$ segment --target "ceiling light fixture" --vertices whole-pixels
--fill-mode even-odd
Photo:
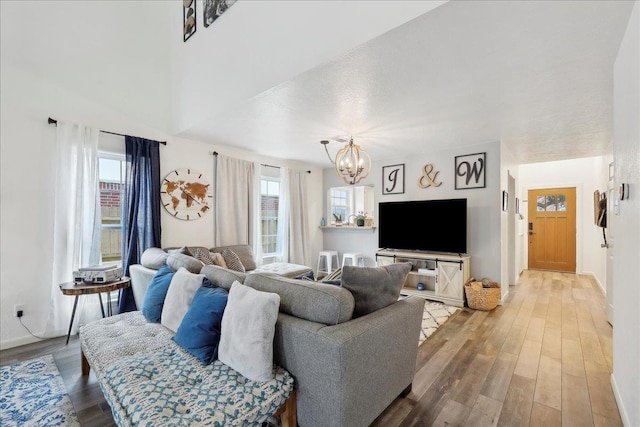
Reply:
[[[327,147],[330,141],[326,140],[319,141],[324,147],[328,157],[335,166],[337,175],[347,184],[352,185],[359,183],[363,179],[367,177],[371,169],[371,159],[368,153],[358,145],[353,143],[352,137],[349,142],[337,152],[335,160],[330,157]]]

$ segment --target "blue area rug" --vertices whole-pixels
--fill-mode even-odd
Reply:
[[[17,363],[0,369],[0,426],[80,426],[75,413],[74,409],[52,355],[47,355],[42,357]]]

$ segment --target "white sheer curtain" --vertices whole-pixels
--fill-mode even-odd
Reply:
[[[260,181],[259,164],[229,157],[219,154],[216,158],[216,171],[214,217],[214,232],[215,246],[242,244],[250,244],[253,248],[255,261],[259,263],[262,259],[261,238],[260,203]]]
[[[309,241],[308,216],[305,198],[307,173],[302,171],[281,167],[280,172],[280,190],[278,230],[278,243],[277,251],[280,255],[282,261],[305,265],[311,265],[310,255],[307,249]]]
[[[80,267],[100,264],[101,226],[101,219],[98,182],[98,159],[97,155],[99,130],[58,121],[56,142],[55,177],[54,239],[51,293],[45,336],[52,337],[66,334],[75,297],[64,296],[59,289],[59,283],[73,281],[72,272]],[[86,298],[80,298],[76,314],[80,313]]]

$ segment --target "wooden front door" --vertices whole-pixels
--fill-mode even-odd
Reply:
[[[575,272],[576,268],[576,194],[575,187],[564,188],[529,190],[528,195],[528,268],[569,272]]]

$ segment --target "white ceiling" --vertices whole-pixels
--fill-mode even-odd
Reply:
[[[1,1],[2,63],[23,69],[161,131],[171,131],[176,108],[183,108],[171,87],[192,80],[196,90],[219,81],[227,98],[204,97],[178,135],[205,142],[236,146],[268,156],[305,161],[329,167],[320,139],[352,136],[377,159],[401,158],[445,146],[465,146],[502,140],[521,163],[594,156],[611,153],[613,94],[613,63],[633,5],[631,1],[451,1],[447,2],[381,1],[262,1],[240,0],[209,28],[202,28],[185,44],[174,32],[180,26],[182,2],[114,1]],[[222,58],[213,65],[226,70],[210,80],[188,79],[175,71],[177,47],[193,57],[185,65],[198,70],[203,58]],[[286,27],[266,49],[263,43],[281,27]],[[220,46],[229,45],[225,56],[209,54],[222,52]],[[239,50],[232,40],[243,38]],[[338,143],[328,147],[335,154]]]
[[[374,159],[401,157],[443,146],[463,146],[503,140],[521,164],[601,155],[611,153],[613,90],[613,63],[632,8],[632,2],[583,1],[521,1],[515,2],[451,1],[307,71],[279,84],[224,111],[212,111],[210,116],[180,133],[189,138],[240,147],[274,157],[300,160],[327,166],[328,162],[319,141],[332,137],[354,135],[354,140],[368,150]],[[332,153],[338,150],[338,143],[329,145]]]

